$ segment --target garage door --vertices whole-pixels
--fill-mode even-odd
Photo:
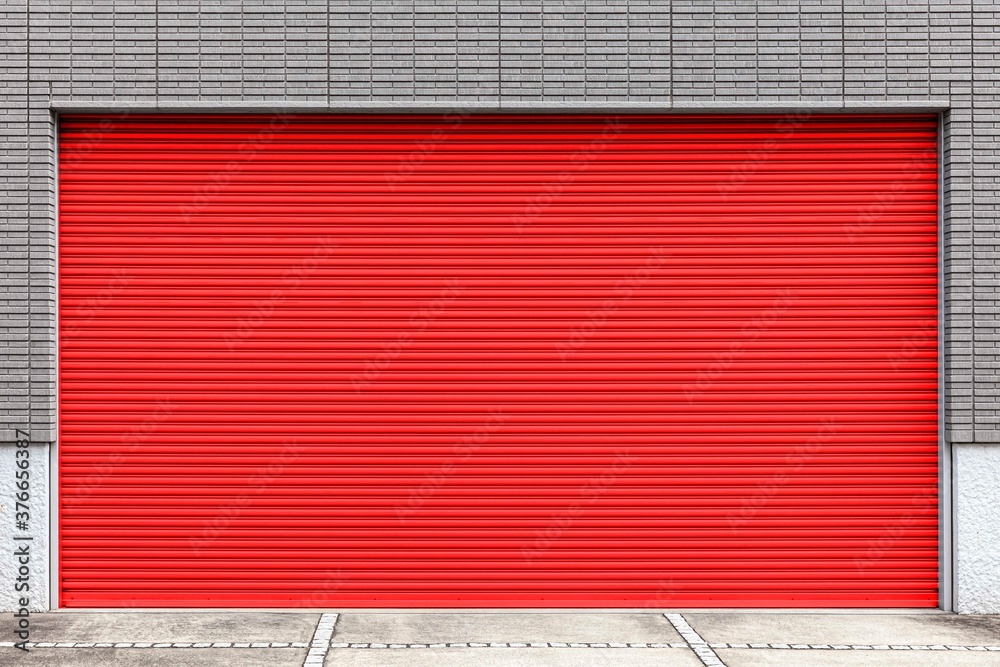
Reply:
[[[681,607],[685,606],[930,607],[937,605],[936,118],[928,116],[299,116],[179,116],[64,117],[60,136],[60,432],[59,575],[62,606]]]

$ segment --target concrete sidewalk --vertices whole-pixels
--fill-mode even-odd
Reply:
[[[32,614],[29,653],[11,646],[15,625],[10,614],[0,626],[6,630],[0,638],[0,665],[91,666],[115,665],[143,667],[225,665],[273,667],[330,666],[538,666],[715,667],[882,665],[889,667],[1000,666],[1000,616],[960,616],[938,612],[675,612],[392,612],[362,611],[328,612],[67,612]]]

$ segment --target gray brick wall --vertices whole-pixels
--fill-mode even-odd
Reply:
[[[31,296],[29,292],[29,255],[33,250],[29,228],[30,183],[29,178],[29,141],[27,26],[26,6],[24,2],[7,2],[0,12],[4,30],[0,38],[0,178],[0,207],[4,218],[3,231],[2,272],[4,284],[3,318],[0,330],[0,337],[3,353],[2,405],[6,420],[4,440],[14,440],[12,428],[27,428],[30,421],[30,392],[31,360],[29,351]]]
[[[27,327],[16,323],[28,310],[21,253],[31,251],[39,287],[33,291],[32,407],[39,440],[50,440],[52,354],[46,350],[53,333],[52,302],[44,282],[51,258],[51,128],[46,128],[49,108],[69,105],[163,107],[205,104],[228,108],[290,104],[313,108],[465,103],[494,109],[546,105],[740,109],[762,104],[791,109],[801,105],[854,108],[905,107],[934,101],[949,107],[944,158],[947,165],[946,194],[947,427],[953,442],[1000,442],[1000,399],[994,378],[998,365],[995,266],[994,146],[1000,132],[991,121],[995,108],[996,15],[976,10],[974,30],[971,2],[834,0],[706,1],[600,0],[480,0],[400,2],[396,0],[198,2],[194,0],[32,1],[25,34],[26,11],[14,11],[7,40],[31,38],[27,58],[15,49],[7,55],[5,85],[8,179],[25,178],[25,155],[31,154],[29,186],[7,189],[7,207],[28,206],[31,215],[17,214],[10,219],[9,309],[6,407],[16,415],[26,412]],[[25,144],[22,123],[30,126],[30,146]],[[24,226],[31,219],[30,245]]]
[[[414,0],[217,0],[9,0],[0,11],[5,31],[0,36],[0,206],[4,211],[4,315],[0,340],[4,375],[0,394],[7,426],[30,423],[35,441],[54,439],[55,295],[54,144],[51,108],[184,107],[246,108],[287,105],[315,108],[475,105],[489,110],[543,106],[682,109],[907,108],[931,104],[947,107],[944,138],[945,214],[946,433],[953,443],[1000,443],[1000,367],[998,194],[997,76],[1000,16],[987,2],[929,0],[718,0]]]

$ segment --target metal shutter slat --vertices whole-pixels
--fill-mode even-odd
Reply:
[[[937,119],[926,115],[815,115],[794,122],[778,116],[396,116],[134,115],[124,119],[66,115],[60,126],[60,600],[65,607],[334,607],[934,607],[937,603]]]

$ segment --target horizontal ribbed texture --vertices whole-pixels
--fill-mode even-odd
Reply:
[[[63,118],[60,151],[61,600],[65,606],[921,606],[937,604],[936,120],[925,116],[700,117],[662,116],[157,116]]]

